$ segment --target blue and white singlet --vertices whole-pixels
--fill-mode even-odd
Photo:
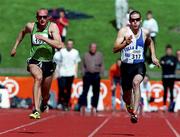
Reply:
[[[136,38],[130,28],[128,26],[128,36],[132,35],[132,42],[121,51],[121,58],[122,62],[130,64],[134,64],[142,62],[144,62],[144,47],[145,43],[144,45],[145,42],[144,42],[142,29],[140,29],[140,34],[138,38]]]

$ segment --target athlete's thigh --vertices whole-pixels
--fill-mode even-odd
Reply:
[[[42,79],[43,72],[42,71],[40,67],[35,64],[30,64],[29,65],[28,64],[29,70],[31,74],[34,78],[41,78]]]
[[[123,92],[129,90],[133,89],[132,88],[133,74],[134,73],[132,73],[134,69],[131,65],[127,64],[122,64],[121,69],[122,77],[121,75],[122,80],[121,83],[123,91]]]
[[[43,76],[45,77],[49,77],[49,76],[53,75],[54,72],[56,68],[56,64],[52,62],[43,62],[42,68],[43,72]]]
[[[143,63],[138,63],[140,64],[135,64],[133,74],[133,83],[137,83],[140,84],[140,83],[143,79],[145,75],[146,71],[145,64]]]

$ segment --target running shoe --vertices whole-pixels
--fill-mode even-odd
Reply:
[[[40,107],[40,111],[42,112],[50,110],[49,109],[48,105],[43,103],[43,101],[42,100]]]
[[[131,119],[130,117],[131,122],[135,124],[136,123],[138,122],[138,118],[136,114],[131,114]]]
[[[50,110],[49,109],[49,107],[47,103],[44,103],[43,98],[42,98],[40,106],[40,111],[42,112]],[[50,99],[50,95],[49,93],[48,100]]]
[[[134,114],[133,113],[134,110],[132,105],[126,105],[127,110],[130,114]]]
[[[40,119],[40,112],[39,112],[36,110],[35,110],[28,116],[32,119]]]

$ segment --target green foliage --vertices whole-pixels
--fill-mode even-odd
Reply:
[[[17,50],[17,54],[15,58],[11,58],[9,55],[11,49],[19,32],[26,23],[30,21],[35,21],[35,14],[36,10],[43,7],[46,8],[56,8],[63,7],[70,10],[74,11],[81,12],[94,16],[94,18],[81,20],[70,20],[70,25],[68,29],[68,38],[73,38],[76,44],[75,47],[80,50],[81,57],[88,49],[89,42],[96,42],[99,46],[99,50],[103,52],[104,56],[106,70],[108,70],[111,64],[114,63],[119,54],[113,54],[112,49],[117,33],[113,27],[111,21],[113,21],[115,18],[114,0],[54,0],[46,1],[48,0],[37,0],[39,1],[31,0],[7,0],[5,1],[1,1],[0,8],[0,31],[1,29],[0,38],[0,52],[2,56],[1,68],[22,68],[26,69],[26,60],[29,56],[30,42],[30,35],[26,36],[25,38]],[[164,48],[167,43],[173,44],[174,51],[179,48],[180,39],[178,38],[179,34],[175,32],[169,30],[170,27],[176,26],[180,26],[180,17],[179,0],[173,0],[173,2],[168,0],[162,0],[164,1],[156,0],[143,1],[141,0],[129,0],[129,5],[135,9],[142,11],[142,16],[144,17],[147,10],[152,10],[155,18],[156,18],[159,24],[160,30],[157,39],[157,56],[160,57],[164,54]],[[152,71],[161,71],[156,69]]]

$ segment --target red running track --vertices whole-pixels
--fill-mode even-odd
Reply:
[[[164,113],[160,112],[156,113],[147,113],[140,117],[138,124],[131,124],[127,112],[100,112],[95,116],[85,115],[87,116],[82,116],[79,112],[75,112],[71,111],[70,112],[66,112],[55,110],[50,110],[49,113],[43,113],[41,119],[37,120],[29,119],[28,115],[31,111],[30,110],[14,109],[0,109],[0,137],[180,137],[180,116],[174,113]]]

